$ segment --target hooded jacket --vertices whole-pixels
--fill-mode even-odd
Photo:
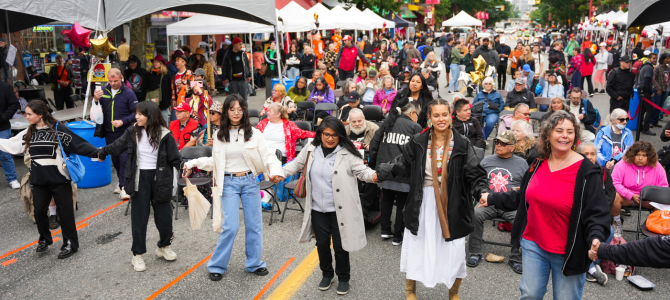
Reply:
[[[484,116],[492,113],[498,114],[504,109],[505,103],[500,93],[496,90],[492,90],[489,94],[484,90],[480,91],[475,97],[472,102],[473,105],[478,102],[485,102],[483,110]],[[489,108],[489,103],[497,103],[499,107],[497,111]]]
[[[508,93],[505,102],[505,107],[509,107],[513,108],[520,103],[524,103],[530,106],[528,107],[532,109],[537,107],[534,98],[534,94],[525,87],[521,92],[517,92],[515,89]]]
[[[130,85],[138,101],[145,101],[148,88],[148,79],[149,73],[143,68],[141,68],[141,63],[137,61],[137,66],[134,70],[127,68],[124,72],[124,78]]]
[[[473,199],[479,199],[482,193],[488,193],[487,174],[485,170],[481,165],[468,139],[463,137],[456,131],[452,129],[454,145],[447,167],[448,171],[447,177],[448,203],[447,218],[450,238],[444,240],[451,241],[467,236],[473,231],[473,220],[474,214]],[[419,225],[419,216],[423,199],[423,183],[425,178],[427,149],[431,132],[429,128],[413,136],[408,143],[404,145],[402,154],[397,157],[391,162],[382,164],[377,167],[379,181],[394,180],[399,177],[410,177],[410,188],[403,214],[405,226],[412,234],[417,235]]]
[[[616,100],[620,95],[624,101],[630,100],[634,93],[634,75],[629,69],[623,70],[619,67],[612,70],[607,78],[606,87],[606,91],[610,98]]]
[[[619,154],[613,157],[612,156],[613,151],[612,132],[612,126],[606,126],[601,128],[601,129],[597,134],[594,141],[597,150],[597,161],[600,166],[605,166],[607,162],[613,159],[617,161],[621,160],[626,151],[634,142],[634,138],[632,133],[630,129],[626,128],[622,130],[621,144],[621,148]]]
[[[422,128],[415,122],[405,115],[401,115],[396,120],[393,126],[389,132],[384,132],[378,129],[370,144],[370,148],[368,164],[371,168],[376,169],[379,165],[393,161],[398,156],[403,154],[404,145],[408,143],[412,137],[421,132]],[[393,181],[404,183],[409,183],[410,181],[409,177],[398,177],[393,179]]]
[[[500,60],[498,56],[498,52],[494,49],[490,47],[488,47],[484,48],[484,45],[482,45],[478,47],[477,48],[473,54],[473,58],[477,58],[481,55],[484,59],[486,61],[487,65],[492,67],[493,69],[497,69],[498,64]]]
[[[570,218],[566,248],[562,270],[563,275],[568,276],[582,274],[588,270],[592,262],[587,255],[593,240],[597,239],[604,243],[609,235],[610,231],[611,215],[605,194],[602,187],[602,178],[600,168],[587,159],[582,159],[580,167],[576,176],[572,209]],[[490,193],[487,200],[488,205],[507,211],[517,211],[511,234],[511,243],[513,247],[520,247],[521,239],[527,225],[528,204],[526,200],[526,190],[530,182],[542,163],[547,163],[538,158],[530,167],[524,176],[519,190],[514,190],[504,193]]]
[[[633,195],[640,195],[641,190],[646,186],[653,186],[668,187],[668,182],[664,168],[658,161],[654,167],[649,166],[639,167],[634,164],[630,164],[624,161],[621,161],[615,165],[612,174],[613,183],[618,193],[624,198],[630,200]]]
[[[233,79],[233,70],[232,61],[234,54],[232,48],[227,51],[223,52],[222,65],[222,81],[229,80],[229,81]],[[242,61],[244,69],[244,74],[243,76],[245,80],[251,77],[252,73],[250,64],[247,55],[243,52],[241,56],[242,57]]]
[[[472,117],[468,120],[462,121],[456,117],[454,117],[452,122],[454,129],[464,136],[468,138],[471,144],[476,147],[482,148],[486,148],[482,127],[478,119]]]
[[[180,170],[182,159],[178,148],[176,142],[168,128],[163,127],[161,131],[161,139],[159,143],[155,180],[155,185],[153,193],[154,197],[151,201],[162,202],[167,202],[172,199],[173,183],[173,169]],[[127,151],[127,156],[126,167],[124,177],[124,186],[126,193],[132,196],[136,193],[139,187],[139,159],[137,146],[138,142],[134,135],[134,126],[127,128],[123,135],[112,143],[99,150],[101,158],[109,154],[118,156]]]

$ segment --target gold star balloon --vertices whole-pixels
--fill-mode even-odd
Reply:
[[[481,55],[474,59],[473,59],[475,70],[474,72],[470,72],[471,77],[473,82],[478,85],[482,85],[481,84],[484,78],[484,73],[486,70],[486,62],[482,56]]]
[[[90,41],[91,47],[89,53],[94,55],[100,58],[104,59],[118,49],[112,45],[108,37],[100,39],[91,39]]]

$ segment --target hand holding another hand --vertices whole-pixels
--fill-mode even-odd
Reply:
[[[479,203],[480,203],[478,207],[484,207],[488,206],[488,201],[487,201],[489,193],[482,193],[481,197],[479,201]]]

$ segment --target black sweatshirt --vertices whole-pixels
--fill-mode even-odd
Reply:
[[[633,265],[639,267],[666,268],[670,268],[670,236],[658,236],[654,237],[649,237],[645,239],[632,241],[625,244],[615,245],[610,245],[602,242],[598,248],[597,254],[599,259],[604,259],[609,260],[617,264]]]
[[[10,120],[11,120],[13,116],[20,107],[20,104],[14,92],[13,87],[5,82],[0,82],[0,132],[11,128]]]

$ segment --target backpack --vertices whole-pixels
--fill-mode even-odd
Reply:
[[[631,72],[635,75],[639,75],[640,70],[644,64],[644,63],[641,59],[637,61],[632,65]]]
[[[600,115],[598,110],[594,107],[593,108],[596,114],[596,118],[591,126],[593,126],[594,127],[596,131],[600,129],[602,124],[601,115]],[[584,110],[586,110],[587,109],[588,99],[583,99]]]
[[[471,106],[471,117],[476,119],[481,122],[479,123],[484,125],[484,121],[483,110],[485,102],[481,101],[476,103]]]
[[[445,45],[445,49],[443,52],[443,60],[445,64],[447,67],[451,64],[452,60],[452,57],[451,52],[452,48],[447,45]]]
[[[613,58],[615,54],[611,53],[609,53],[607,61],[607,65],[610,66],[613,64]]]

